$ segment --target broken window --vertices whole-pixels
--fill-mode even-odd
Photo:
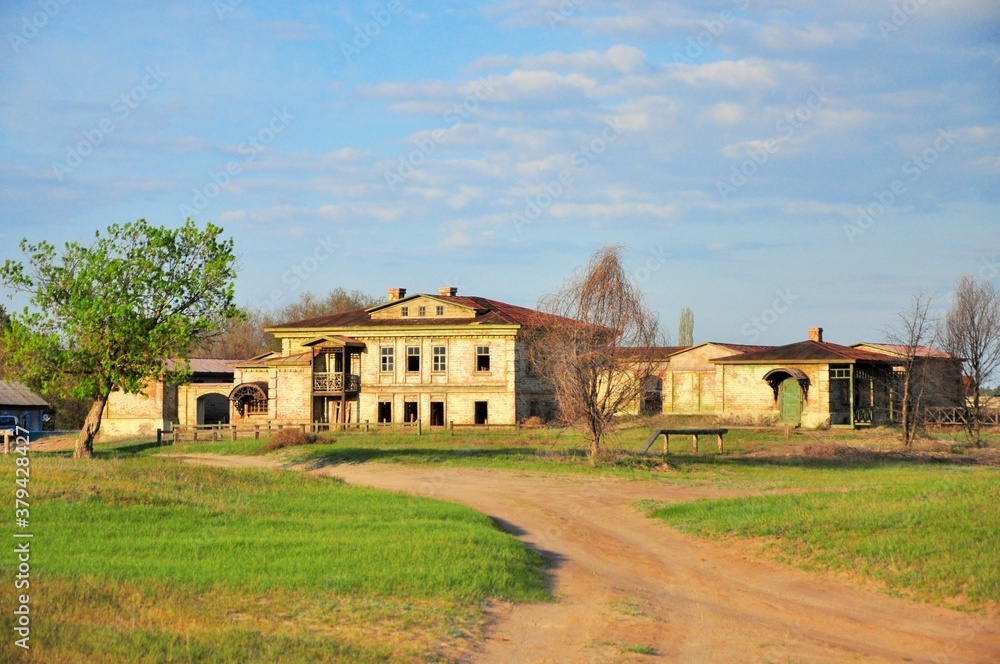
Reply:
[[[407,349],[407,365],[406,370],[409,372],[420,372],[420,346],[409,346]]]
[[[476,357],[476,371],[490,371],[490,350],[489,346],[477,346]]]
[[[378,423],[392,423],[392,401],[380,401],[378,404]]]

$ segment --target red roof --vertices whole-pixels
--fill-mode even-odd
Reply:
[[[219,374],[234,373],[229,366],[234,360],[201,358],[189,358],[187,361],[193,374]],[[184,368],[184,360],[176,360],[168,359],[166,363],[167,370],[172,370],[176,367]]]
[[[899,344],[876,343],[860,343],[853,346],[855,348],[862,346],[867,346],[873,348],[882,350],[890,354],[905,356],[909,353],[910,346]],[[951,354],[945,351],[926,346],[917,346],[914,349],[916,357],[947,359],[957,359]]]
[[[713,345],[720,346],[741,353],[750,353],[767,350],[775,348],[774,346],[760,345],[752,345],[736,344],[713,342],[709,342]]]
[[[787,362],[851,362],[860,361],[880,363],[896,363],[898,359],[883,353],[871,352],[827,342],[819,342],[811,340],[713,360],[719,363],[764,363]]]
[[[277,364],[295,364],[299,363],[312,362],[313,356],[312,351],[285,356],[281,355],[281,351],[276,351],[244,361],[231,361],[230,364],[234,366],[271,366]]]
[[[643,356],[650,359],[662,360],[667,359],[672,355],[688,348],[687,346],[657,346],[655,347],[626,347],[622,349],[626,355]]]
[[[441,296],[420,294],[421,296],[476,309],[476,317],[458,318],[420,317],[404,318],[371,318],[370,309],[360,309],[308,319],[290,322],[265,328],[269,331],[278,331],[302,329],[332,329],[355,328],[400,327],[506,325],[533,326],[540,326],[557,322],[565,323],[574,321],[538,311],[485,298],[460,296]]]

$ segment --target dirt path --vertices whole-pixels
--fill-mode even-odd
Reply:
[[[681,500],[734,494],[718,490],[584,477],[550,476],[484,469],[427,469],[370,464],[326,467],[314,472],[340,477],[348,482],[458,501],[487,514],[551,561],[552,588],[558,603],[497,608],[498,620],[483,648],[474,655],[475,662],[706,662],[1000,662],[1000,621],[951,611],[882,595],[829,575],[809,573],[749,556],[732,547],[689,537],[639,514],[631,505],[637,499]],[[269,459],[204,456],[190,461],[232,466],[276,465]],[[639,649],[656,652],[652,655],[632,652]]]

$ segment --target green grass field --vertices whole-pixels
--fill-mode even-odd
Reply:
[[[472,509],[433,500],[347,486],[335,480],[282,471],[230,470],[191,466],[144,456],[80,462],[37,454],[31,462],[33,660],[54,662],[425,661],[460,646],[459,638],[479,630],[484,603],[491,599],[530,601],[547,599],[541,558]],[[0,661],[18,661],[19,650],[7,638],[0,642]],[[3,459],[0,479],[14,491],[13,462]],[[2,577],[13,580],[14,560],[3,556]],[[12,613],[4,610],[0,623],[5,634],[12,634]],[[12,582],[3,584],[3,606],[13,606]],[[5,521],[0,533],[10,543],[12,523]]]
[[[286,451],[285,458],[319,464],[380,462],[467,467],[488,467],[552,473],[609,474],[629,479],[716,486],[744,490],[793,490],[798,493],[664,506],[654,513],[668,523],[692,533],[713,538],[737,537],[762,542],[761,552],[809,568],[837,571],[874,581],[891,592],[939,604],[975,609],[1000,606],[1000,573],[992,562],[1000,558],[1000,468],[978,464],[991,459],[968,447],[960,433],[937,433],[919,442],[915,454],[903,454],[895,430],[792,432],[787,441],[780,430],[734,430],[726,437],[726,454],[716,454],[711,440],[701,455],[691,454],[689,439],[671,440],[671,457],[640,457],[632,453],[645,442],[646,427],[624,431],[611,441],[611,454],[595,468],[586,459],[585,442],[575,432],[551,431],[456,436],[397,434],[361,436],[334,433],[333,440]],[[994,434],[989,441],[995,448],[1000,442]]]
[[[33,660],[66,662],[413,661],[451,660],[483,632],[485,603],[492,599],[547,600],[542,560],[475,511],[443,502],[362,489],[296,472],[222,469],[185,465],[159,455],[207,452],[232,455],[258,455],[266,439],[161,446],[142,440],[98,445],[94,462],[73,462],[67,452],[33,453],[31,483]],[[281,459],[315,464],[387,462],[426,466],[485,467],[549,473],[606,474],[629,480],[706,485],[751,491],[792,490],[796,493],[668,505],[641,505],[668,524],[705,537],[745,539],[759,544],[762,553],[810,568],[840,571],[921,600],[973,610],[1000,607],[1000,579],[994,562],[1000,558],[1000,471],[962,443],[960,435],[940,434],[921,443],[922,454],[900,455],[894,432],[796,432],[735,430],[726,437],[726,454],[716,454],[710,440],[701,455],[690,454],[690,440],[673,440],[670,459],[634,454],[647,437],[647,427],[634,427],[610,440],[610,454],[595,467],[586,459],[586,443],[576,432],[559,430],[416,435],[400,432],[333,434],[318,443],[270,453]],[[0,661],[29,661],[8,640],[0,643]],[[0,458],[0,478],[14,493],[13,461]],[[0,591],[5,606],[14,605],[12,582]],[[13,557],[4,556],[0,573],[13,578]],[[8,610],[0,618],[0,627],[10,635],[13,617]],[[0,523],[0,535],[12,542],[10,520]]]
[[[1000,602],[1000,509],[1000,474],[991,468],[926,468],[914,473],[888,467],[872,473],[865,484],[847,476],[840,485],[843,489],[719,500],[706,500],[653,507],[649,514],[690,533],[716,538],[735,537],[757,540],[773,555],[808,568],[838,571],[874,579],[892,592],[941,604],[977,610]]]

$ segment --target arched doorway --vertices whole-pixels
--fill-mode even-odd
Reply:
[[[781,421],[787,424],[797,425],[801,422],[805,399],[810,385],[809,377],[801,370],[790,366],[778,369],[773,369],[764,376],[764,380],[768,383],[773,391]]]
[[[229,400],[226,395],[218,393],[211,393],[200,396],[197,400],[197,425],[206,425],[227,424],[229,421]]]
[[[801,420],[803,405],[803,391],[800,382],[795,378],[788,378],[781,382],[779,388],[779,398],[778,396],[781,420],[786,423],[791,424],[799,424]]]

